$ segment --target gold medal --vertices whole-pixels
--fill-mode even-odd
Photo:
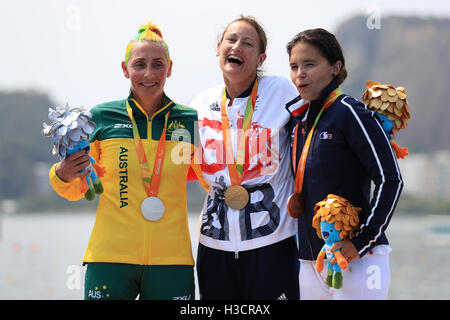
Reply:
[[[247,190],[243,187],[239,185],[233,185],[228,188],[225,192],[224,197],[225,201],[228,206],[229,207],[235,210],[240,210],[245,207],[248,203],[249,201],[249,194]]]
[[[235,210],[241,210],[248,204],[250,196],[247,190],[241,186],[243,179],[246,154],[246,141],[248,141],[247,134],[242,135],[238,135],[237,143],[236,150],[237,148],[236,161],[234,155],[231,140],[229,122],[226,112],[227,93],[225,88],[222,96],[221,111],[223,142],[225,149],[228,169],[230,177],[231,186],[226,189],[224,196],[224,200],[228,207]],[[258,79],[255,79],[250,97],[248,99],[242,126],[241,128],[244,133],[251,128],[251,121],[257,97]]]
[[[304,199],[302,194],[300,193],[293,193],[289,198],[287,202],[287,210],[289,215],[293,218],[299,218],[302,214],[304,210]]]

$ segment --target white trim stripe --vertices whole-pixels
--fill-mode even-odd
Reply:
[[[361,229],[358,233],[358,235],[362,232],[365,226],[369,224],[378,206],[380,200],[384,185],[385,181],[385,177],[383,169],[381,165],[380,160],[377,153],[372,141],[369,136],[363,124],[351,105],[344,101],[348,97],[344,97],[341,101],[345,106],[347,106],[352,113],[362,130],[372,150],[374,156],[376,160],[382,179],[378,192],[376,196],[376,200],[374,205],[368,218],[365,225],[361,225]],[[392,215],[395,204],[397,202],[400,192],[402,184],[402,181],[400,177],[400,172],[393,153],[391,148],[391,154],[393,157],[397,173],[400,181],[397,190],[395,197],[390,210],[386,217],[384,223],[380,226],[379,231],[375,236],[374,239],[370,240],[368,244],[361,249],[358,253],[361,254],[368,248],[369,248],[372,243],[376,241],[381,234],[383,226],[389,221],[389,217]],[[383,130],[377,121],[376,121],[379,126],[381,130]],[[388,139],[386,143],[389,143]]]

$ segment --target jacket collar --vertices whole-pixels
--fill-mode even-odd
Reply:
[[[237,97],[238,98],[245,98],[250,96],[255,82],[257,78],[258,77],[256,77],[248,88]],[[229,93],[228,92],[225,87],[225,90],[227,99],[230,99]]]
[[[320,109],[322,106],[325,100],[329,95],[331,92],[337,88],[338,88],[338,85],[334,79],[322,90],[320,97],[318,99],[312,100],[310,104],[312,110],[313,109],[318,108]]]
[[[299,121],[302,119],[307,111],[310,110],[308,114],[308,118],[311,118],[311,114],[315,119],[315,115],[317,115],[321,108],[325,99],[327,98],[330,93],[338,87],[338,85],[334,79],[323,89],[319,98],[311,101],[303,100],[300,94],[294,99],[290,101],[286,104],[286,108],[293,118],[297,119]]]
[[[154,114],[152,118],[160,118],[164,117],[166,113],[172,109],[175,104],[175,102],[174,101],[171,105],[167,106],[170,101],[173,101],[164,93],[163,95],[162,104]],[[133,103],[130,103],[130,107],[131,106],[133,111],[133,115],[136,119],[145,118],[146,118],[146,116],[142,109]],[[134,99],[134,97],[131,91],[131,89],[129,95],[127,99],[129,100]]]
[[[338,86],[334,79],[322,90],[322,92],[319,98],[311,101],[311,105],[306,119],[307,127],[310,128],[315,120],[317,115],[318,115],[323,105],[325,100],[333,90],[335,90]]]

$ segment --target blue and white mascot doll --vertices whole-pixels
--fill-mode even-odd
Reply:
[[[362,208],[353,207],[349,201],[344,198],[330,193],[324,200],[317,203],[314,209],[315,213],[313,218],[312,225],[316,230],[318,237],[324,240],[325,243],[318,255],[316,262],[316,270],[320,273],[323,269],[323,261],[326,256],[328,263],[328,272],[326,280],[328,286],[339,290],[343,284],[342,269],[346,271],[348,264],[347,260],[343,256],[339,249],[332,253],[330,249],[335,243],[343,240],[350,239],[355,235],[359,225],[359,218],[358,213]],[[337,263],[333,265],[330,262],[335,256]]]
[[[65,108],[57,107],[55,109],[49,108],[49,112],[48,116],[51,122],[50,124],[44,123],[44,128],[41,132],[44,137],[51,137],[53,141],[53,155],[58,154],[61,159],[79,151],[84,150],[88,153],[90,149],[89,136],[93,133],[96,128],[95,123],[90,120],[92,114],[87,110],[82,107],[69,108],[67,104]],[[91,164],[85,169],[89,172],[85,177],[81,177],[81,191],[87,200],[91,201],[95,198],[95,194],[99,194],[103,193],[103,187],[99,178],[103,176],[104,172],[104,168],[96,163],[94,159],[90,157]]]

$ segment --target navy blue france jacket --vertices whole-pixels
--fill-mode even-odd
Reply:
[[[340,97],[323,112],[313,136],[307,158],[302,192],[305,200],[305,211],[298,221],[299,249],[300,259],[315,260],[324,242],[318,238],[312,224],[315,204],[323,199],[329,194],[336,194],[349,200],[354,206],[362,208],[359,214],[360,222],[360,229],[356,236],[351,240],[361,257],[376,245],[388,243],[385,232],[393,213],[402,190],[403,184],[397,161],[387,137],[377,117],[362,103],[345,94]],[[291,135],[291,146],[294,138],[295,125],[299,123],[296,169],[304,143],[325,98],[339,85],[333,81],[323,90],[321,98],[310,102],[309,110],[295,116],[291,112],[291,120],[289,124]],[[371,197],[371,181],[373,181],[374,189]],[[302,121],[306,115],[306,121]]]

